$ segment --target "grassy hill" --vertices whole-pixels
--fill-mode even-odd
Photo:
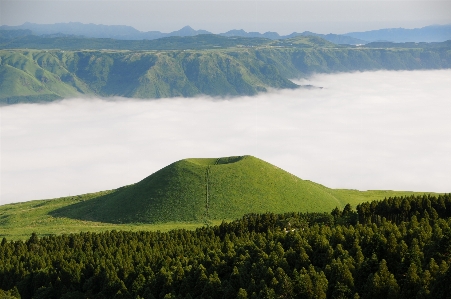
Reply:
[[[187,159],[176,162],[166,167],[135,184],[126,187],[120,188],[113,192],[100,197],[55,211],[52,215],[91,221],[97,221],[113,223],[158,223],[174,221],[187,221],[200,222],[205,221],[237,218],[247,213],[263,213],[269,211],[280,213],[292,211],[328,211],[337,206],[342,206],[342,202],[316,184],[302,180],[266,162],[251,156],[214,159]]]
[[[252,156],[240,156],[215,159],[187,159],[178,161],[164,168],[135,184],[112,190],[89,194],[48,200],[39,200],[0,206],[0,237],[5,236],[9,238],[24,238],[35,232],[42,235],[67,233],[83,231],[100,231],[116,229],[123,230],[167,230],[180,227],[193,228],[209,223],[217,224],[223,220],[231,220],[236,219],[247,213],[258,213],[271,212],[280,213],[296,211],[308,212],[329,212],[336,207],[341,207],[350,202],[353,206],[364,201],[382,199],[386,197],[419,194],[423,193],[391,191],[363,191],[339,189],[331,189],[316,183],[301,179],[273,165]]]

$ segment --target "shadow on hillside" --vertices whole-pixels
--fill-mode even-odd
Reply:
[[[50,212],[49,215],[53,217],[61,217],[85,221],[102,222],[116,224],[137,222],[137,219],[133,219],[129,213],[131,209],[124,207],[119,207],[115,205],[115,199],[131,186],[127,186],[118,189],[110,193],[90,199],[82,200],[76,203],[68,205]],[[118,209],[122,210],[122,213],[117,213]]]

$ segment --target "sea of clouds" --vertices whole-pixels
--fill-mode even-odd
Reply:
[[[238,155],[252,155],[276,165],[300,177],[334,188],[404,190],[439,192],[451,192],[451,70],[427,71],[386,71],[316,75],[297,83],[325,87],[321,89],[275,90],[252,97],[220,98],[203,97],[150,100],[111,99],[69,99],[48,104],[23,104],[0,107],[1,129],[1,181],[0,204],[80,194],[115,188],[136,182],[167,165],[180,159],[192,157],[216,157]]]

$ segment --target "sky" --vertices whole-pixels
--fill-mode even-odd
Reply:
[[[218,98],[203,97],[150,100],[111,99],[69,99],[48,104],[20,104],[0,107],[1,173],[0,204],[37,199],[52,198],[111,189],[137,182],[167,165],[180,159],[198,157],[219,157],[241,155],[252,155],[271,163],[303,179],[307,179],[332,188],[399,190],[431,192],[451,192],[451,120],[450,116],[451,70],[431,70],[427,71],[386,71],[316,75],[298,82],[323,87],[318,89],[275,90],[252,97]]]
[[[155,31],[170,32],[189,25],[195,29],[209,30],[214,33],[221,33],[233,29],[262,32],[271,31],[281,34],[308,31],[325,34],[332,33],[336,34],[385,28],[417,28],[429,25],[451,24],[451,1],[423,1],[398,0],[384,1],[356,0],[352,1],[334,0],[317,0],[313,1],[299,0],[286,1],[282,0],[231,0],[227,1],[215,0],[202,1],[186,0],[167,0],[163,1],[147,0],[124,0],[120,1],[104,0],[33,0],[29,1],[19,0],[0,0],[0,25],[20,25],[26,22],[45,24],[64,22],[78,22],[111,25],[128,25],[142,31]]]

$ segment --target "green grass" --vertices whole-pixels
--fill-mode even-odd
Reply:
[[[142,231],[140,230],[165,231],[182,228],[187,229],[194,229],[203,225],[204,223],[171,222],[156,224],[144,224],[140,223],[118,224],[106,223],[73,219],[66,217],[54,217],[49,214],[55,210],[82,201],[90,200],[103,195],[111,191],[108,191],[54,199],[40,200],[11,204],[0,206],[0,237],[4,237],[15,240],[28,238],[33,232],[37,232],[40,236],[65,234],[74,233],[85,231],[99,232],[109,230]],[[213,221],[208,224],[219,224],[219,221]]]
[[[222,220],[229,221],[236,219],[247,213],[257,213],[272,212],[276,213],[293,212],[329,212],[336,207],[343,208],[348,202],[353,206],[365,201],[380,200],[389,196],[419,195],[423,192],[373,190],[367,191],[340,189],[331,189],[319,184],[299,178],[273,165],[252,156],[239,156],[235,157],[200,159],[186,159],[173,163],[135,184],[112,190],[75,196],[11,204],[0,206],[0,237],[11,239],[25,239],[33,232],[43,235],[71,233],[86,231],[124,230],[128,231],[147,230],[155,230],[166,231],[178,228],[193,229],[206,224],[219,224]],[[208,203],[207,200],[207,180],[208,182]]]

